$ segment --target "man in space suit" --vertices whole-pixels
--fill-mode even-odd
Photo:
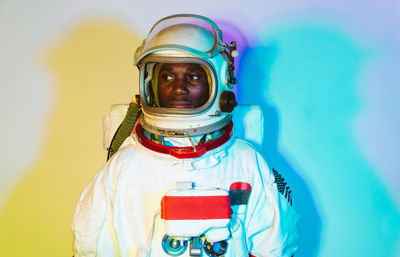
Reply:
[[[74,234],[74,256],[101,256],[105,257],[128,256],[164,257],[171,256],[210,256],[243,257],[292,256],[297,248],[298,233],[297,228],[298,218],[289,196],[284,197],[280,174],[270,171],[262,156],[246,141],[233,137],[232,111],[237,104],[232,90],[235,83],[233,59],[237,55],[235,43],[228,45],[222,41],[222,33],[213,21],[199,15],[173,15],[165,18],[156,23],[135,54],[135,62],[140,71],[140,103],[143,112],[129,137],[84,190],[77,204],[72,226]]]

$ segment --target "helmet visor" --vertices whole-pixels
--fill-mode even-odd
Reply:
[[[146,62],[141,70],[141,89],[140,91],[142,104],[146,111],[155,113],[178,114],[192,114],[199,113],[207,109],[211,104],[215,96],[215,75],[209,64],[201,60],[189,58],[188,62],[183,62],[182,58],[174,60],[169,59],[168,62]]]

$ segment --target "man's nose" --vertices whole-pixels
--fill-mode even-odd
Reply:
[[[173,92],[178,95],[185,94],[188,92],[187,88],[187,84],[185,80],[183,79],[177,79],[174,83]]]

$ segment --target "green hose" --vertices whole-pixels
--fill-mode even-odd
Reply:
[[[108,151],[107,160],[109,160],[118,150],[127,137],[129,137],[139,116],[140,110],[140,106],[136,103],[131,103],[128,108],[127,112],[124,119],[117,130],[113,137],[112,142],[111,140],[110,147],[106,150]]]

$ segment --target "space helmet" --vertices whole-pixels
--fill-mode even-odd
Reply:
[[[238,55],[235,41],[228,44],[223,41],[221,31],[213,21],[203,16],[191,14],[179,14],[166,17],[158,21],[152,28],[147,37],[136,51],[134,61],[140,72],[140,81],[139,85],[140,99],[143,114],[140,121],[144,129],[153,133],[164,136],[181,137],[202,135],[218,130],[230,123],[233,109],[237,105],[235,96],[232,90],[237,81],[234,75],[234,58]],[[189,108],[183,108],[167,107],[160,104],[159,80],[160,70],[167,64],[189,64],[200,68],[207,78],[207,98],[200,105]]]

